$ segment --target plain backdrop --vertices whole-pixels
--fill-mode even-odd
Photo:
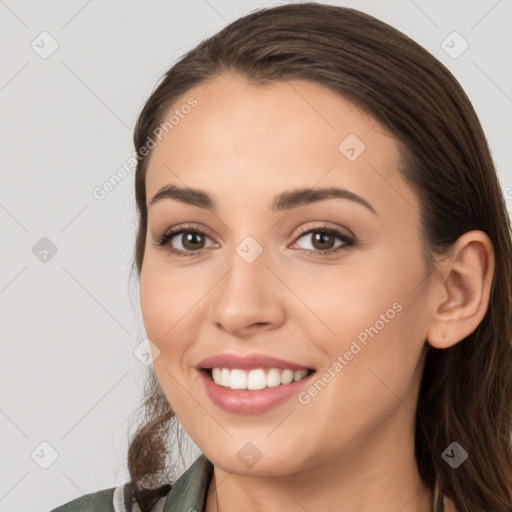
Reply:
[[[238,17],[254,9],[286,2],[218,0],[159,1],[107,0],[68,0],[50,1],[0,0],[0,48],[1,168],[0,209],[1,233],[0,300],[1,353],[0,364],[0,511],[44,511],[82,495],[128,481],[126,462],[129,418],[137,408],[147,368],[133,353],[145,337],[140,311],[136,279],[129,280],[136,226],[133,171],[101,200],[92,193],[123,165],[133,150],[131,136],[138,112],[164,72],[179,56]],[[357,0],[324,3],[351,6],[378,17],[415,39],[448,67],[466,90],[484,127],[509,206],[512,211],[512,31],[512,2],[508,0],[408,0],[386,1]],[[200,453],[192,443],[178,474]],[[450,51],[443,42],[450,36]]]

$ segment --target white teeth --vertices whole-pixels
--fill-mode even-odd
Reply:
[[[301,370],[295,371],[287,369],[285,370],[274,368],[269,369],[266,374],[264,369],[255,369],[248,371],[240,369],[212,368],[212,379],[216,384],[236,390],[238,389],[259,390],[269,387],[274,387],[280,385],[285,385],[302,379],[308,374],[308,370]]]
[[[267,387],[273,387],[277,386],[281,384],[281,377],[279,369],[273,368],[268,371],[266,378],[266,383]]]
[[[286,385],[286,384],[290,384],[294,379],[294,372],[291,370],[284,370],[281,375],[281,384]]]
[[[221,378],[219,383],[224,386],[225,386],[229,387],[231,382],[231,376],[230,378],[231,373],[230,373],[229,369],[222,369],[221,374]]]
[[[231,370],[230,385],[231,389],[247,389],[247,375],[243,370],[236,369]]]
[[[247,384],[245,388],[251,390],[260,390],[266,388],[266,376],[264,370],[260,369],[251,370],[248,374],[247,379]],[[238,371],[245,374],[245,371],[241,370],[232,370],[232,379],[234,373]]]
[[[303,376],[307,375],[307,370],[298,370],[300,371],[295,371],[294,375],[294,379],[292,380],[296,381],[300,380],[304,377]],[[304,374],[303,372],[305,371],[306,373]]]

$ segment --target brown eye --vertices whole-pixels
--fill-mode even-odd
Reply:
[[[312,244],[316,249],[321,250],[328,250],[332,248],[335,242],[335,236],[327,233],[319,232],[312,232]]]
[[[177,238],[180,236],[182,237],[181,240],[182,245],[185,250],[192,250],[203,249],[205,242],[203,234],[196,232],[188,231],[174,236],[173,238]]]
[[[310,240],[310,244],[312,248],[303,248],[307,254],[315,254],[320,255],[340,252],[355,244],[355,240],[341,231],[330,226],[320,226],[322,227],[313,228],[301,234],[297,240],[303,239]],[[336,239],[340,240],[340,243],[336,245]]]
[[[181,226],[173,229],[165,233],[157,239],[155,245],[158,246],[168,246],[170,254],[174,254],[180,256],[193,256],[201,254],[203,249],[206,248],[206,244],[210,237],[203,231],[193,226]]]

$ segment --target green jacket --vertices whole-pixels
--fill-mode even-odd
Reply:
[[[204,512],[208,490],[213,471],[213,465],[202,453],[194,462],[178,479],[172,487],[168,495],[161,498],[157,504],[153,507],[152,512]],[[49,512],[136,512],[139,507],[132,507],[130,501],[125,505],[122,497],[126,483],[119,486],[106,489],[82,496],[54,509]]]

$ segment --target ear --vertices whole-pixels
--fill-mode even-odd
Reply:
[[[493,244],[487,234],[482,231],[475,230],[463,234],[454,244],[448,258],[442,260],[439,267],[440,278],[433,285],[434,289],[432,295],[432,312],[427,334],[427,340],[430,345],[436,348],[443,349],[454,345],[473,332],[481,322],[487,310],[491,290],[495,264]]]

